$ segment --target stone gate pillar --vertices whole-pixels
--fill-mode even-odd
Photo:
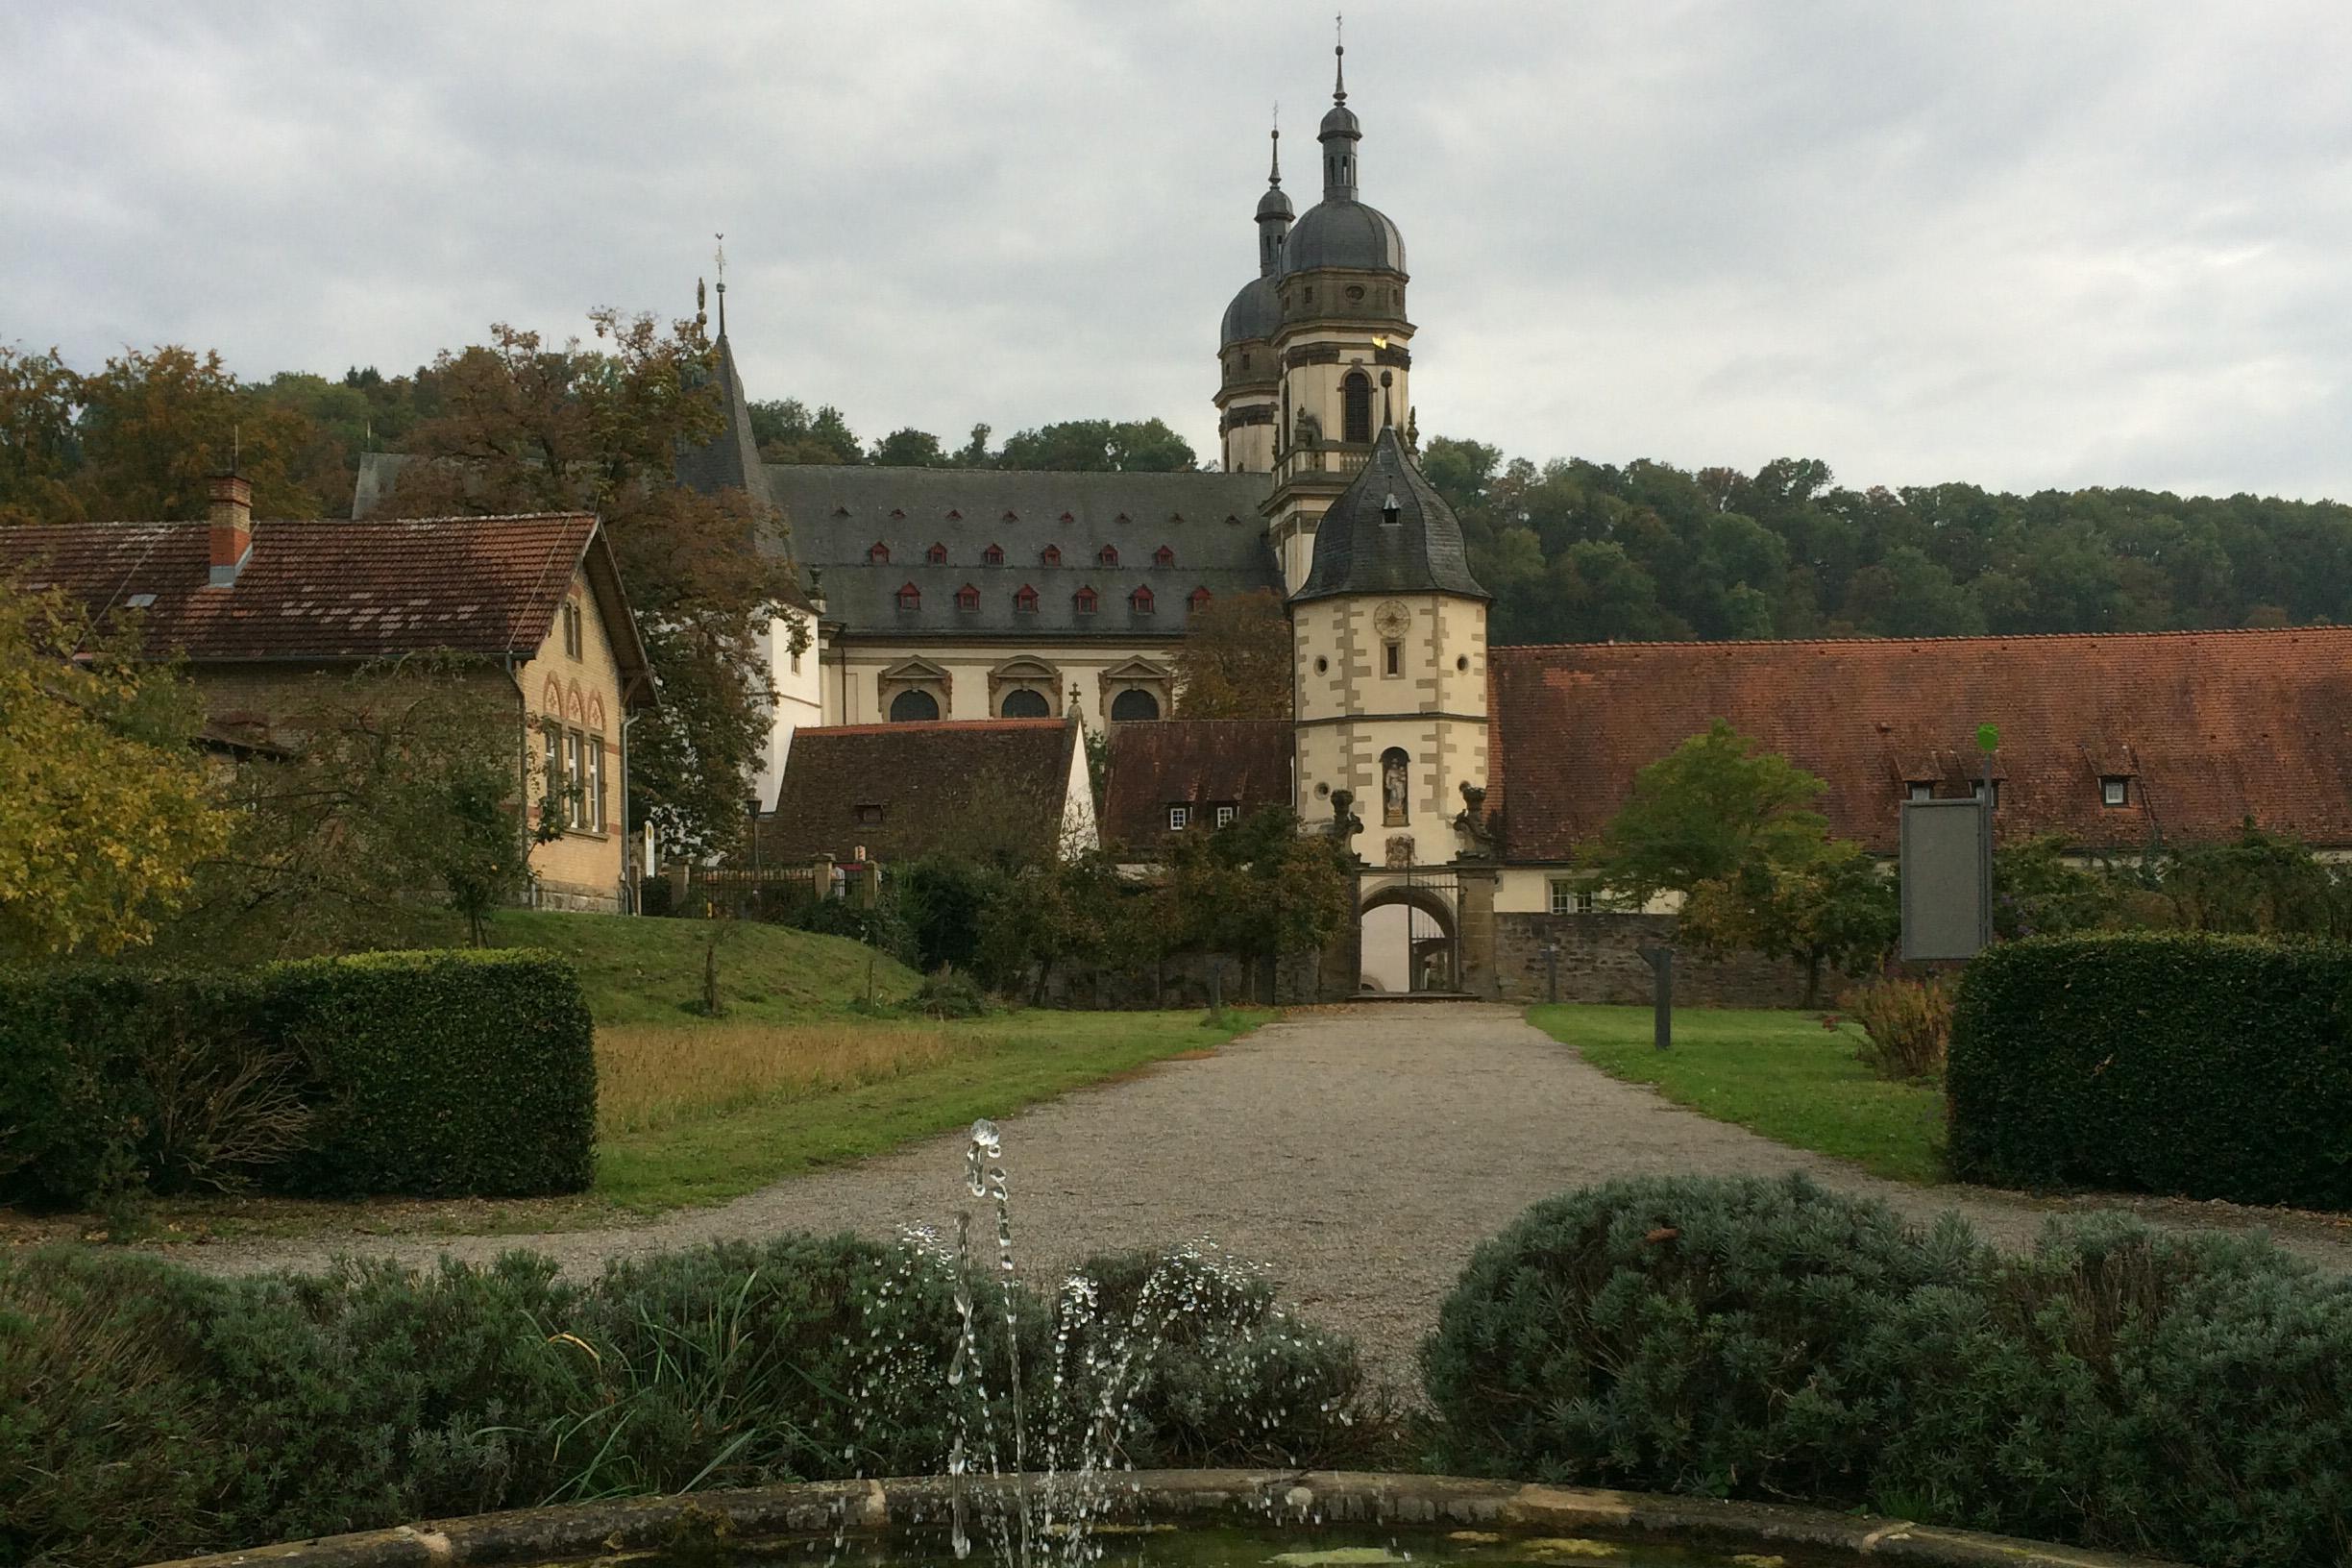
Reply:
[[[1360,870],[1346,873],[1349,890],[1349,912],[1346,919],[1322,950],[1317,967],[1318,1000],[1329,1002],[1354,999],[1360,988],[1362,874]]]
[[[1460,987],[1466,992],[1487,1000],[1499,996],[1495,903],[1499,870],[1491,866],[1462,865],[1458,868]]]

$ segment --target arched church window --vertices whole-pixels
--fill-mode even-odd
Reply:
[[[1114,700],[1109,717],[1115,722],[1154,721],[1160,718],[1160,705],[1157,698],[1148,691],[1132,688],[1121,692]]]
[[[929,564],[944,564],[947,559],[948,551],[943,543],[936,542],[926,551],[926,558]]]
[[[1409,756],[1402,748],[1392,747],[1383,753],[1381,760],[1384,819],[1384,825],[1406,825],[1409,821]]]
[[[1050,704],[1045,697],[1032,688],[1014,688],[1005,694],[1000,708],[1000,716],[1009,719],[1039,719],[1050,717]]]
[[[897,608],[902,611],[914,611],[920,609],[920,590],[910,580],[898,589],[895,596]]]
[[[1015,608],[1017,614],[1036,614],[1039,609],[1039,595],[1033,586],[1024,584],[1015,595]]]
[[[1349,373],[1342,382],[1344,440],[1351,443],[1369,443],[1373,437],[1371,426],[1371,381],[1361,370]]]
[[[929,692],[918,689],[910,689],[899,693],[893,700],[890,710],[890,722],[900,723],[937,721],[940,717],[939,703],[935,696]]]

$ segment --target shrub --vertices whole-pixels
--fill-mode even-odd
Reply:
[[[1964,1180],[2024,1187],[2080,1186],[2329,1208],[2352,1208],[2352,946],[2168,932],[2031,940],[1990,948],[1970,964],[1958,991],[1948,1076],[1950,1166]]]
[[[926,976],[915,994],[903,1005],[909,1010],[939,1019],[980,1017],[988,1012],[988,1001],[976,981],[968,972],[943,968]]]
[[[1213,1316],[1143,1346],[1127,1383],[1112,1387],[1108,1335],[1073,1334],[1054,1378],[1055,1326],[1038,1296],[1016,1284],[1004,1302],[994,1268],[972,1280],[984,1325],[979,1376],[946,1382],[959,1335],[954,1273],[940,1258],[845,1237],[789,1237],[616,1262],[593,1284],[563,1283],[550,1261],[518,1252],[481,1269],[447,1262],[429,1271],[348,1262],[322,1276],[216,1279],[135,1255],[54,1249],[0,1261],[0,1562],[65,1560],[97,1568],[427,1518],[579,1499],[804,1479],[936,1472],[945,1460],[957,1409],[988,1417],[1010,1464],[1010,1344],[998,1330],[1009,1308],[1026,1376],[1032,1464],[1057,1433],[1072,1438],[1123,1388],[1120,1458],[1141,1463],[1224,1455],[1324,1465],[1360,1455],[1385,1429],[1362,1396],[1353,1347],[1281,1319],[1262,1284],[1185,1258],[1159,1274],[1162,1289]],[[1103,1260],[1099,1325],[1132,1320],[1153,1261]]]
[[[1939,977],[1912,980],[1890,976],[1860,985],[1840,998],[1840,1005],[1864,1030],[1867,1037],[1855,1056],[1880,1077],[1903,1082],[1941,1074],[1948,1057],[1953,998],[1950,986]]]
[[[2028,1257],[1997,1257],[1951,1216],[1930,1231],[1903,1227],[1879,1204],[1831,1197],[1795,1178],[1779,1183],[1698,1179],[1618,1182],[1539,1205],[1472,1259],[1423,1352],[1440,1465],[1478,1472],[1847,1507],[2239,1568],[2342,1563],[2352,1546],[2352,1282],[2322,1276],[2259,1237],[2168,1234],[2114,1213],[2051,1221]]]
[[[520,1195],[580,1189],[593,1177],[594,1032],[576,975],[558,959],[524,951],[377,954],[280,965],[234,972],[70,968],[0,975],[0,1200],[61,1206],[103,1201],[125,1191],[257,1186],[283,1192]]]

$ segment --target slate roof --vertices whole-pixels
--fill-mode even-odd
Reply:
[[[1187,627],[1190,596],[1203,587],[1214,598],[1283,584],[1259,511],[1272,481],[1267,474],[1179,473],[1097,473],[771,464],[766,471],[771,491],[791,521],[793,554],[818,575],[828,619],[843,622],[851,634],[962,641],[1035,642],[1059,637],[1179,638]],[[1153,614],[1134,614],[1129,598],[1139,585],[1152,589]],[[1091,617],[1076,612],[1075,592],[1090,585],[1100,605]],[[1015,597],[1024,584],[1039,593],[1036,613],[1017,611]],[[967,582],[980,591],[974,610],[959,610],[956,594]],[[919,608],[901,610],[896,592],[911,582],[919,592]],[[946,562],[932,566],[925,554],[934,543],[946,546]],[[1004,550],[1004,565],[985,565],[984,552],[992,544]],[[1163,545],[1174,551],[1173,565],[1160,568],[1153,558]],[[1061,551],[1060,567],[1040,564],[1048,544]],[[887,566],[869,560],[876,542],[889,547]],[[1099,564],[1105,544],[1119,551],[1115,568]]]
[[[1402,276],[1408,273],[1404,241],[1396,224],[1380,210],[1353,198],[1328,197],[1300,217],[1286,238],[1284,263],[1286,274],[1327,268],[1390,272]]]
[[[712,494],[728,488],[745,490],[764,505],[772,501],[765,480],[765,469],[752,429],[747,396],[728,337],[723,331],[716,341],[716,374],[723,403],[722,427],[716,434],[700,445],[682,449],[675,457],[674,472],[678,482],[699,493]]]
[[[1310,574],[1291,600],[1302,601],[1342,595],[1438,592],[1484,600],[1490,597],[1470,573],[1459,521],[1406,453],[1393,426],[1383,429],[1363,468],[1320,521],[1315,535]],[[1395,523],[1388,522],[1384,508],[1391,498],[1398,503]]]
[[[1979,723],[1998,725],[1997,832],[2003,840],[2054,832],[2079,847],[2124,850],[2144,846],[2155,832],[2176,844],[2233,837],[2245,817],[2321,845],[2352,845],[2352,626],[2210,632],[1948,639],[1629,644],[1492,648],[1489,653],[1492,797],[1502,806],[1507,859],[1558,861],[1594,837],[1629,794],[1636,772],[1720,718],[1827,781],[1820,805],[1833,832],[1885,854],[1897,848],[1899,806],[1911,781],[1932,781],[1939,796],[1965,796],[1981,765],[1973,738]],[[2101,776],[2129,776],[2127,806],[2102,805]]]
[[[1183,803],[1206,810],[1219,804],[1235,805],[1243,819],[1265,805],[1292,805],[1293,725],[1286,720],[1178,721],[1114,725],[1110,736],[1102,832],[1106,845],[1138,851],[1164,845],[1168,839],[1168,806]]]
[[[0,529],[0,574],[31,585],[62,586],[101,616],[135,612],[142,617],[147,650],[158,657],[182,652],[196,663],[361,660],[444,649],[474,655],[529,657],[546,639],[576,568],[584,566],[597,584],[625,684],[649,688],[645,655],[597,519],[584,513],[399,521],[268,520],[254,523],[251,551],[233,585],[209,588],[209,528],[206,522],[53,524]]]
[[[874,860],[900,862],[985,843],[1027,843],[1051,852],[1060,830],[1079,727],[1059,719],[944,722],[801,728],[795,733],[774,811],[759,823],[761,857],[769,865],[807,863],[822,854],[846,862],[861,844]]]

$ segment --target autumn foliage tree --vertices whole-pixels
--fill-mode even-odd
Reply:
[[[589,509],[602,517],[656,674],[661,704],[631,732],[630,825],[650,816],[670,843],[689,853],[732,847],[743,831],[743,789],[767,736],[766,705],[773,696],[760,642],[768,625],[794,599],[793,569],[780,551],[782,519],[738,491],[702,496],[674,482],[674,453],[716,433],[723,418],[703,329],[691,319],[663,330],[650,315],[592,314],[597,344],[550,344],[535,332],[494,326],[491,343],[439,355],[434,367],[440,411],[409,432],[407,463],[388,497],[387,516]]]
[[[1177,689],[1173,716],[1187,720],[1289,719],[1292,713],[1293,650],[1291,626],[1279,596],[1269,588],[1220,598],[1191,613],[1185,639],[1174,658]]]
[[[55,592],[30,592],[0,583],[0,957],[37,958],[78,953],[110,954],[141,943],[189,893],[198,864],[222,847],[230,818],[212,799],[201,756],[191,744],[202,711],[179,669],[141,660],[134,623],[100,634],[81,608]]]

